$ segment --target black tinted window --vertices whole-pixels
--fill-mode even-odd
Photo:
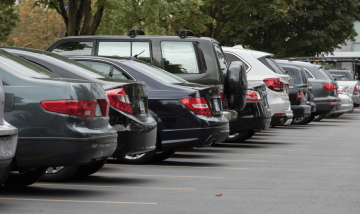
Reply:
[[[67,43],[64,43],[56,47],[52,52],[62,55],[90,55],[92,54],[93,42],[71,42]]]
[[[249,68],[249,66],[236,56],[230,53],[225,53],[225,55],[226,59],[229,64],[234,61],[242,61],[244,64],[246,68],[247,71]]]

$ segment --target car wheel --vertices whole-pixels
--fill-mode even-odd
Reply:
[[[0,168],[0,186],[2,186],[2,185],[8,178],[10,174],[11,168],[11,166],[7,166],[9,167]]]
[[[156,151],[155,150],[149,152],[137,154],[131,155],[127,155],[119,157],[116,157],[118,163],[127,164],[143,164],[147,163],[156,155]]]
[[[79,168],[79,166],[77,165],[75,166],[66,166],[52,167],[48,167],[45,174],[41,179],[41,181],[56,182],[67,181],[71,179],[77,171]]]
[[[323,118],[324,120],[325,114],[321,115],[316,115],[313,121],[321,121]]]
[[[305,125],[307,124],[309,119],[310,119],[311,115],[310,116],[304,117],[294,118],[292,122],[292,124],[297,125]]]
[[[165,160],[169,158],[173,155],[174,155],[175,151],[166,151],[164,152],[158,153],[153,157],[151,161],[158,162]]]
[[[246,132],[235,133],[231,134],[226,138],[225,142],[235,143],[242,142],[245,140],[249,133],[249,131],[244,131]]]
[[[245,140],[252,138],[252,136],[256,133],[253,131],[249,131],[248,135],[246,136]]]
[[[83,178],[95,173],[101,169],[106,163],[107,159],[101,161],[99,161],[90,165],[85,165],[79,166],[78,170],[77,170],[73,176],[75,178]]]
[[[38,181],[45,173],[47,169],[47,167],[39,167],[35,168],[29,169],[25,171],[11,171],[9,176],[7,180],[4,183],[5,186],[13,188],[22,188],[32,184]]]
[[[308,123],[312,122],[314,119],[316,115],[315,114],[311,114],[311,115],[308,121],[306,122]]]

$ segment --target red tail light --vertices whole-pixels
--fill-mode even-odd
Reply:
[[[247,93],[247,97],[246,102],[254,102],[261,101],[261,98],[258,92],[253,91],[249,91],[248,89]]]
[[[121,89],[115,89],[107,91],[106,92],[110,102],[110,105],[120,110],[129,114],[133,114],[129,98],[123,88],[119,88]]]
[[[283,92],[284,91],[286,86],[285,83],[281,82],[279,78],[266,78],[268,79],[264,79],[263,81],[268,88],[274,91],[281,92]]]
[[[102,113],[103,116],[108,116],[109,114],[109,101],[106,99],[101,99],[103,100],[99,100]]]
[[[326,102],[330,103],[338,103],[340,101],[336,100],[330,100]]]
[[[199,98],[184,98],[180,100],[180,102],[193,112],[196,114],[202,115],[206,115],[210,116],[211,114],[210,108],[209,107],[205,99],[206,98],[201,97]]]
[[[42,101],[41,104],[44,109],[48,111],[60,113],[64,114],[80,116],[85,117],[94,117],[95,115],[96,108],[97,102],[96,100],[58,100],[54,101]]]
[[[283,116],[287,114],[283,113],[275,113],[274,115],[279,116]]]
[[[335,85],[331,83],[322,83],[322,84],[325,89],[325,90],[330,91],[335,89]]]
[[[358,84],[356,84],[354,88],[353,94],[357,95],[359,92],[358,88]]]
[[[305,101],[305,97],[303,93],[297,93],[297,95],[296,100],[301,101]]]
[[[223,106],[226,107],[228,106],[228,101],[226,93],[225,95],[222,93],[220,93],[221,99],[223,103]]]
[[[338,89],[338,93],[341,94],[347,94],[347,91],[344,89]]]

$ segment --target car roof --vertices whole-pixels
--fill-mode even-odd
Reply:
[[[270,53],[254,50],[246,49],[241,46],[241,45],[237,45],[232,47],[223,46],[221,47],[225,50],[235,50],[237,52],[251,53],[255,58],[260,58],[265,56],[269,56],[273,57],[275,55]]]
[[[322,65],[314,64],[308,62],[294,61],[288,60],[284,60],[276,59],[277,62],[281,64],[294,65],[303,66],[307,67],[305,66],[313,66],[318,68],[323,67]]]

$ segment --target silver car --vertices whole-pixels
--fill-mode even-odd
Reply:
[[[349,89],[349,86],[341,85],[339,85],[338,91],[338,95],[341,100],[341,105],[339,109],[331,112],[326,116],[329,117],[336,117],[340,116],[340,115],[350,111],[353,109],[353,105],[352,94],[351,97],[348,93]],[[340,81],[339,83],[341,83]]]

